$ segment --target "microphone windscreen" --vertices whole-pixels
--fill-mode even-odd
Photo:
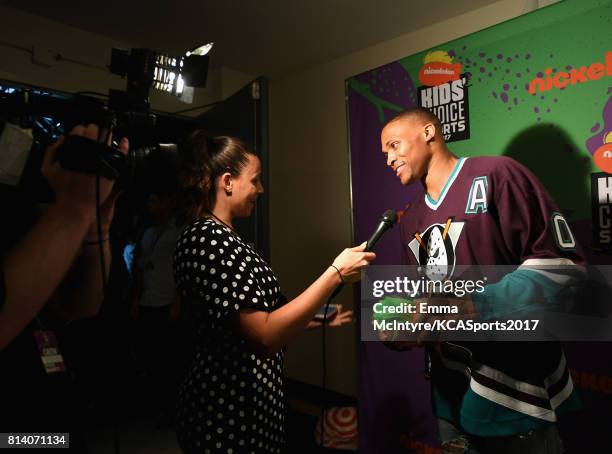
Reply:
[[[390,209],[386,211],[385,211],[382,218],[385,222],[389,222],[393,225],[397,223],[398,218],[397,213],[395,210]]]

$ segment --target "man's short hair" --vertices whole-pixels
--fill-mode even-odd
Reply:
[[[437,116],[427,109],[422,107],[413,107],[405,110],[399,113],[388,121],[385,125],[386,126],[391,123],[398,120],[413,118],[417,118],[424,122],[429,122],[433,123],[437,130],[441,132],[442,130],[442,126],[440,121]]]

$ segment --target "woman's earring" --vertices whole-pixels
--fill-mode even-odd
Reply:
[[[225,190],[226,194],[227,195],[231,195],[232,193],[232,187],[230,186],[226,186]]]

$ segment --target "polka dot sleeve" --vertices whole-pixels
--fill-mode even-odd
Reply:
[[[174,263],[176,282],[182,296],[198,304],[204,304],[211,316],[220,318],[242,308],[253,308],[265,310],[268,305],[264,300],[265,293],[257,276],[259,259],[249,247],[227,227],[218,224],[207,218],[185,228],[177,241]]]

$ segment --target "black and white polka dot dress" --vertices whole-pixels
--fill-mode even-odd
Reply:
[[[187,453],[278,453],[284,449],[284,432],[283,358],[280,352],[271,357],[265,357],[255,352],[233,327],[232,320],[240,308],[250,308],[270,312],[285,303],[273,271],[256,252],[227,227],[211,219],[201,219],[186,227],[178,238],[174,259],[175,278],[187,312],[194,322],[196,345],[194,358],[188,373],[179,390],[177,424],[177,436],[182,449]]]

